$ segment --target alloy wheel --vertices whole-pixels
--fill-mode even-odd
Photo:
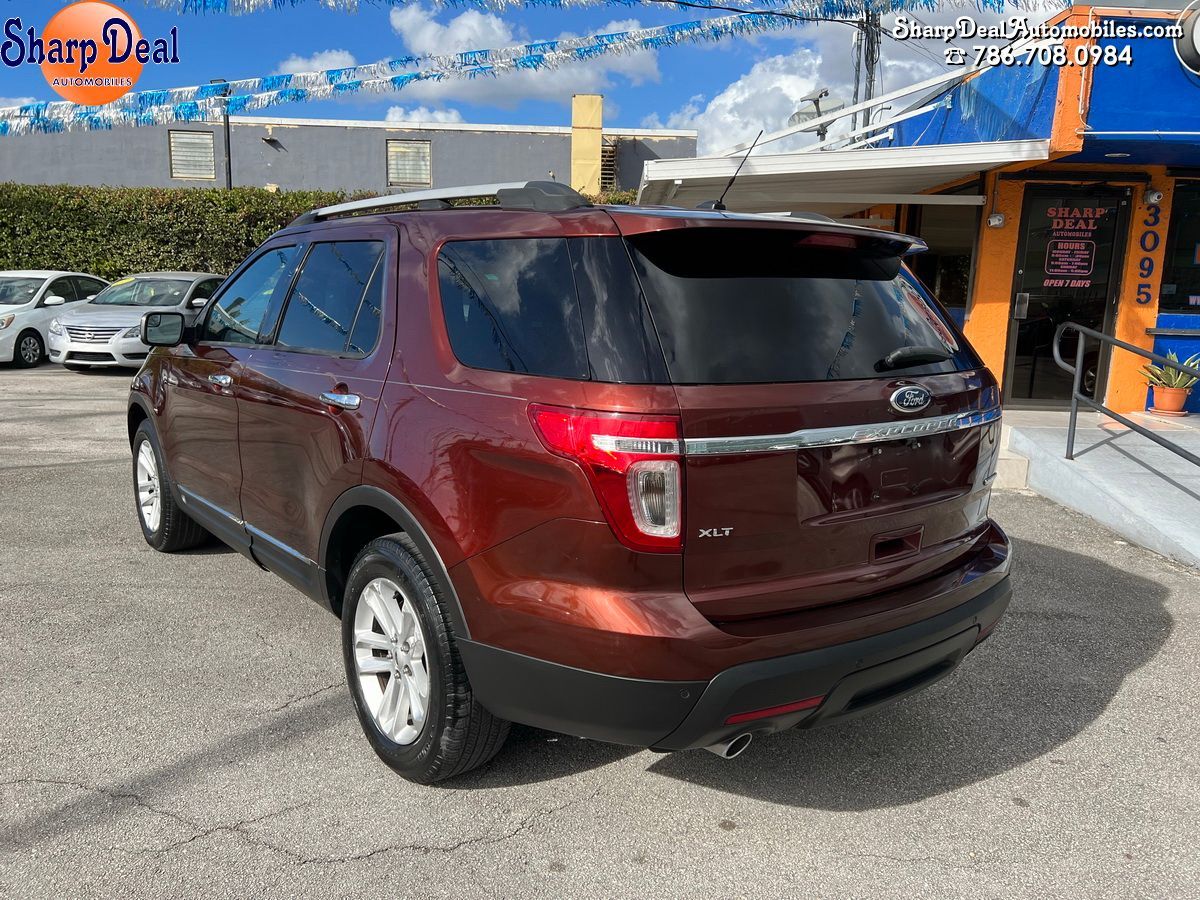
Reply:
[[[40,360],[41,354],[41,347],[37,338],[32,335],[28,335],[21,340],[18,351],[24,363],[28,365],[34,365]]]
[[[148,531],[157,532],[161,516],[161,504],[160,483],[155,455],[149,441],[143,441],[138,451],[136,472],[139,512]]]
[[[387,578],[376,578],[366,585],[359,599],[354,616],[354,661],[363,699],[377,727],[394,742],[404,745],[413,743],[420,734],[428,713],[431,679],[426,657],[426,644],[419,616],[412,602],[395,582]]]

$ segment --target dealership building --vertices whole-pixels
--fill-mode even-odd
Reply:
[[[731,210],[766,212],[810,211],[916,234],[930,247],[910,264],[959,319],[973,344],[1003,383],[1005,401],[1012,406],[1061,406],[1070,401],[1071,379],[1052,359],[1056,327],[1069,320],[1161,354],[1173,349],[1181,359],[1200,352],[1200,78],[1181,63],[1173,38],[1147,36],[1161,26],[1175,26],[1182,3],[1173,9],[1075,6],[1050,20],[1055,25],[1137,27],[1138,37],[1085,37],[1014,46],[1019,64],[960,69],[846,110],[767,136],[747,159],[725,202]],[[642,202],[691,206],[719,196],[747,152],[744,145],[703,158],[648,161],[639,192]],[[1147,398],[1142,357],[1085,343],[1085,387],[1117,412],[1145,409]],[[799,150],[780,153],[771,145],[813,125],[829,124],[831,137]],[[1200,412],[1199,389],[1191,394],[1188,409]]]

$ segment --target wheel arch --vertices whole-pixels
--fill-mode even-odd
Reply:
[[[153,416],[148,403],[140,394],[135,393],[131,395],[127,415],[127,430],[131,448],[137,431],[143,421],[152,420]]]
[[[457,635],[465,639],[470,639],[470,632],[458,597],[445,564],[424,527],[406,506],[389,493],[379,488],[367,485],[357,485],[340,495],[328,512],[322,531],[319,552],[323,601],[335,615],[341,616],[342,597],[349,569],[361,548],[376,538],[402,531],[413,541],[431,570],[442,595],[448,598],[450,608],[448,612]]]

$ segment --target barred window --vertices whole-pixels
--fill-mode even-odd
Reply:
[[[431,185],[431,153],[429,141],[413,140],[387,140],[387,174],[389,186],[423,186],[427,187]]]
[[[215,163],[214,134],[208,131],[179,131],[171,130],[169,137],[170,177],[182,179],[215,179]]]

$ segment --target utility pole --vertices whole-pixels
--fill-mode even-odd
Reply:
[[[230,119],[228,105],[231,89],[226,79],[212,79],[209,84],[218,85],[224,85],[224,89],[217,95],[223,98],[223,123],[225,167],[225,189],[231,189],[233,185],[232,174]]]
[[[854,86],[853,105],[874,98],[879,67],[882,32],[881,17],[879,12],[867,11],[862,18],[856,21],[856,33],[854,41]],[[862,125],[871,124],[871,109],[862,111]],[[859,112],[852,114],[851,130],[858,128]]]

